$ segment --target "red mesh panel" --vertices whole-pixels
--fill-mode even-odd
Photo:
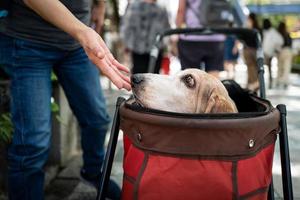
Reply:
[[[232,166],[231,162],[209,161],[186,159],[172,157],[158,156],[150,155],[147,165],[139,186],[138,195],[138,199],[147,200],[169,199],[176,200],[182,199],[197,200],[220,199],[227,200],[232,199],[232,187],[231,172]]]
[[[270,145],[264,149],[254,157],[248,158],[250,159],[240,160],[238,163],[237,171],[238,171],[237,175],[238,179],[238,185],[239,195],[243,195],[252,191],[256,190],[260,188],[267,187],[269,186],[271,180],[272,170],[272,165],[274,149],[274,144],[273,144],[271,145]]]
[[[126,158],[126,156],[131,145],[132,144],[129,138],[124,133],[123,137],[123,141],[124,151],[124,158]]]
[[[128,176],[134,178],[136,178],[139,172],[143,162],[144,158],[144,153],[132,145],[130,145],[127,153],[125,158],[124,156],[124,164],[123,162],[124,169],[124,173]]]
[[[203,160],[195,158],[185,158],[173,156],[167,156],[159,154],[149,154],[148,161],[144,163],[145,153],[133,146],[128,138],[124,136],[124,169],[125,177],[123,181],[122,196],[122,200],[130,200],[135,198],[134,195],[137,195],[139,200],[158,200],[162,199],[183,200],[187,199],[192,200],[199,200],[218,199],[227,200],[240,197],[244,195],[254,200],[267,200],[267,190],[262,190],[268,188],[271,179],[272,169],[272,165],[274,150],[274,144],[270,145],[264,149],[255,156],[247,159],[237,161],[237,174],[233,177],[232,170],[232,162],[228,162],[219,160]],[[236,177],[237,187],[239,197],[233,194],[234,177]],[[143,169],[143,164],[145,167],[144,173],[141,173]],[[135,181],[141,181],[138,183]]]
[[[133,199],[133,192],[134,190],[133,183],[130,182],[124,178],[123,183],[122,191],[122,195],[121,199],[124,200],[129,200]]]

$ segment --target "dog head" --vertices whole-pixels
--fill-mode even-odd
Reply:
[[[237,108],[231,99],[222,83],[216,78],[201,70],[195,69],[187,69],[173,76],[153,74],[136,74],[131,77],[132,87],[134,97],[137,103],[144,107],[172,112],[187,113],[233,113],[237,112]]]

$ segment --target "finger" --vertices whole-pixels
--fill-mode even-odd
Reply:
[[[124,82],[120,76],[116,73],[115,72],[113,69],[108,66],[107,66],[102,69],[102,73],[107,76],[118,89],[124,88],[123,87],[123,82]]]
[[[120,70],[127,73],[130,73],[130,69],[117,61],[118,60],[114,60],[113,62],[113,66],[114,65]]]
[[[101,47],[102,47],[105,52],[110,53],[110,51],[108,47],[106,45],[104,41],[101,37],[98,38],[100,38],[99,42]]]
[[[121,78],[125,81],[125,83],[130,85],[131,87],[131,82],[130,77],[122,75],[125,76]]]
[[[100,38],[100,42],[103,44],[102,47],[105,51],[106,53],[104,59],[100,60],[105,64],[104,71],[102,69],[102,71],[119,89],[125,87],[125,89],[130,90],[131,88],[130,84],[131,86],[130,78],[126,76],[119,71],[119,68],[121,68],[121,70],[127,73],[129,73],[129,69],[122,65],[114,59],[114,58],[105,44],[101,37]]]
[[[131,84],[130,78],[119,71],[116,67],[112,65],[111,67],[113,68],[113,69],[123,80],[124,81],[129,84]]]
[[[129,85],[130,87],[131,83],[130,78],[119,71],[119,69],[111,63],[109,59],[106,57],[105,59],[108,64],[114,71],[123,81],[123,83],[124,81],[123,86],[125,85],[127,86]],[[131,88],[127,87],[126,87],[127,90]]]
[[[91,53],[95,56],[100,59],[103,59],[105,56],[105,52],[101,46],[99,45],[94,45],[93,48],[88,50],[87,53],[89,54]]]
[[[106,56],[106,60],[110,67],[113,68],[114,71],[125,81],[130,84],[130,78],[122,73],[107,57]]]
[[[129,68],[123,65],[116,60],[110,52],[108,55],[107,55],[114,66],[115,66],[120,70],[127,73],[131,73],[130,72]]]
[[[114,69],[116,73],[118,73],[121,78],[122,76],[122,79],[126,82],[131,85],[131,81],[129,77],[125,75],[121,72],[119,71],[123,69],[124,72],[125,71],[127,73],[129,73],[129,69],[122,65],[117,61],[116,62],[116,58],[115,60],[110,52],[108,56],[108,61],[106,62],[110,63],[111,67],[113,67],[113,69]],[[122,69],[119,68],[121,67],[117,67],[120,66],[121,66]],[[113,62],[110,61],[113,60]],[[117,64],[117,66],[116,65],[114,64]]]
[[[102,67],[100,68],[103,74],[107,76],[113,83],[119,89],[123,88],[124,82],[125,82],[119,73],[114,70],[107,61],[106,59],[101,59],[98,65]]]
[[[100,69],[101,73],[109,78],[119,89],[123,87],[123,81],[121,77],[117,74],[111,68],[107,62],[106,59],[100,59],[94,55],[92,54],[90,58],[93,63]]]
[[[129,84],[125,82],[123,85],[123,89],[124,88],[128,91],[132,90],[131,89],[131,84]]]
[[[130,72],[129,68],[126,67],[118,62],[114,57],[110,51],[101,37],[100,38],[100,44],[102,48],[103,48],[106,53],[105,53],[108,57],[111,63],[116,66],[116,67],[122,71],[127,72],[125,73],[129,73]]]
[[[90,58],[93,63],[100,69],[101,73],[110,79],[115,86],[119,89],[124,88],[129,91],[130,91],[131,88],[130,83],[127,82],[131,80],[128,80],[129,78],[119,72],[116,68],[117,67],[112,67],[111,63],[107,58],[105,59],[100,59],[94,55],[92,53],[90,57]]]
[[[99,56],[95,55],[97,54],[97,50],[85,49],[86,52],[90,60],[96,65],[97,65],[97,67],[101,69],[101,66],[99,66],[99,61],[103,60],[104,57],[106,57],[101,55]],[[103,54],[101,51],[100,54]],[[98,58],[101,57],[103,58]]]

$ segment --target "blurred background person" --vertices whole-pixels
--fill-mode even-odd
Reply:
[[[215,34],[213,35],[180,35],[178,43],[178,52],[182,70],[189,68],[196,68],[203,69],[207,72],[215,76],[215,77],[219,77],[219,72],[224,70],[223,63],[224,65],[224,44],[225,36],[220,34]],[[202,27],[202,25],[199,18],[200,14],[200,10],[201,0],[179,0],[179,5],[176,20],[176,24],[178,28],[186,27],[191,28],[196,28]]]
[[[258,74],[256,59],[256,51],[255,47],[248,46],[244,46],[243,53],[244,59],[247,66],[248,76],[247,87],[249,90],[256,91],[259,89]],[[260,32],[261,32],[261,30],[258,23],[257,18],[255,13],[250,13],[247,19],[246,27],[250,29],[255,29]]]
[[[235,65],[237,64],[237,60],[239,56],[239,52],[238,45],[239,47],[239,42],[236,36],[234,35],[227,35],[226,39],[224,43],[224,68],[227,72],[227,78],[232,79],[234,78]],[[231,22],[229,25],[229,27],[233,27],[233,23]]]
[[[282,37],[283,39],[283,44],[278,56],[278,70],[277,87],[283,86],[283,88],[287,88],[288,87],[289,75],[291,70],[292,62],[292,56],[293,58],[292,49],[292,40],[287,30],[286,25],[284,22],[280,22],[279,26],[278,27],[278,31]]]
[[[270,20],[268,19],[264,19],[263,22],[263,40],[262,45],[265,56],[265,62],[269,69],[269,88],[271,89],[273,85],[272,70],[272,64],[271,62],[273,57],[275,57],[279,52],[283,44],[283,39],[282,37],[276,29],[272,27],[272,24]]]
[[[138,73],[144,73],[148,72],[151,48],[155,41],[157,34],[161,33],[170,27],[167,11],[163,8],[159,6],[155,0],[140,0],[131,2],[128,6],[126,12],[122,21],[121,30],[121,37],[127,49],[131,53],[132,65],[133,63],[132,72],[133,74]],[[159,54],[155,68],[153,73],[159,73],[162,57],[162,50]]]

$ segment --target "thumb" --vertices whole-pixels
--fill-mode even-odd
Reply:
[[[94,55],[100,59],[103,59],[105,57],[105,53],[103,49],[100,45],[98,45],[94,47],[92,51]]]

